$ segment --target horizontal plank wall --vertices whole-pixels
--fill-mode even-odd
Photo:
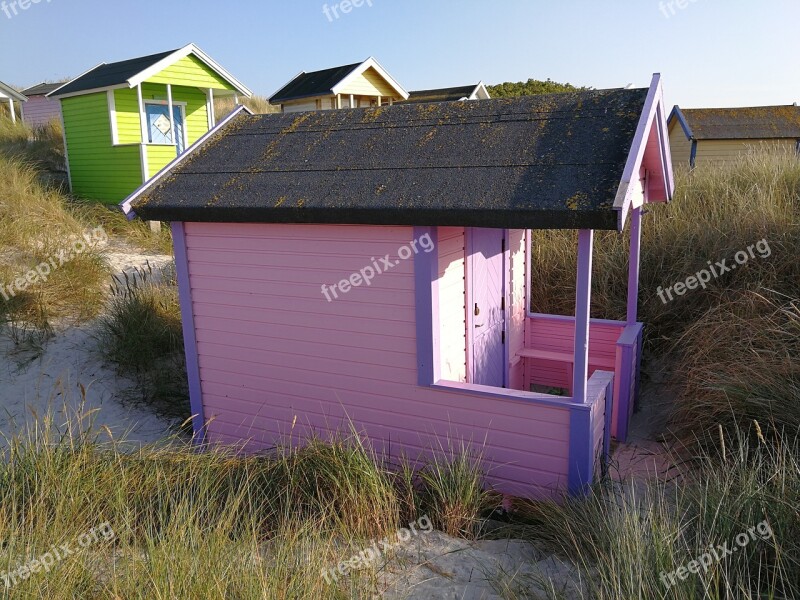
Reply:
[[[37,128],[47,126],[53,121],[60,122],[61,110],[60,101],[50,99],[42,96],[29,97],[28,101],[22,104],[22,110],[23,118],[26,124],[33,128]]]
[[[379,451],[416,457],[450,438],[470,440],[485,453],[490,482],[508,494],[544,496],[567,484],[570,405],[541,405],[518,398],[488,398],[476,393],[419,386],[417,373],[414,258],[400,259],[397,251],[411,241],[413,228],[403,227],[187,223],[184,227],[203,402],[210,442],[233,443],[249,439],[249,449],[269,448],[278,441],[298,441],[311,434],[325,435],[350,429],[350,423],[370,435]],[[347,280],[389,253],[393,268],[360,286],[327,300],[321,287]]]
[[[677,118],[669,124],[669,135],[672,163],[674,168],[682,167],[683,168],[689,168],[692,142],[686,135]]]
[[[465,235],[464,228],[452,227],[441,227],[438,232],[439,292],[440,338],[440,375],[442,379],[464,382],[467,380],[466,315],[465,275],[466,264],[465,255]]]
[[[397,93],[380,75],[375,69],[369,68],[362,74],[354,79],[344,88],[338,91],[342,94],[347,94],[371,96],[397,97]]]
[[[138,146],[112,146],[112,137],[107,96],[105,92],[62,99],[63,119],[68,148],[69,165],[73,192],[78,196],[108,202],[118,202],[142,184],[140,153]]]
[[[770,150],[775,151],[789,151],[795,148],[797,140],[766,140],[762,141],[756,140],[699,140],[697,146],[696,165],[731,162],[753,150],[758,151]]]

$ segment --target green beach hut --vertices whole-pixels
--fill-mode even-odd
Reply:
[[[100,64],[49,93],[47,97],[60,100],[61,104],[70,188],[76,196],[111,203],[119,202],[147,181],[215,126],[214,99],[222,96],[251,97],[251,91],[195,45],[190,44],[180,49],[108,64]]]

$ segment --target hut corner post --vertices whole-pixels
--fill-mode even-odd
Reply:
[[[199,366],[191,292],[191,287],[188,266],[188,258],[184,226],[184,222],[171,222],[175,260],[176,274],[177,279],[185,349],[186,363],[193,428],[193,442],[199,445],[205,443],[206,431]]]
[[[592,259],[594,230],[580,230],[578,240],[578,257],[575,320],[573,381],[573,405],[570,412],[568,486],[569,495],[579,495],[585,493],[592,481],[594,470],[594,463],[592,433],[592,408],[587,402],[588,380],[590,311],[592,268]]]

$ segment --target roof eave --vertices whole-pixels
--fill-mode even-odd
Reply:
[[[668,121],[669,124],[675,117],[677,119],[682,128],[687,139],[691,141],[695,139],[694,134],[685,117],[678,105],[675,105],[671,112]]]
[[[236,78],[197,46],[192,43],[190,43],[157,62],[128,80],[129,87],[132,88],[144,82],[151,77],[167,68],[179,60],[190,55],[194,55],[228,83],[238,92],[246,97],[250,97],[254,94]]]
[[[617,218],[614,210],[604,209],[591,211],[470,209],[466,210],[436,210],[405,208],[381,208],[334,210],[327,208],[290,207],[280,208],[263,206],[247,207],[220,207],[214,206],[192,207],[181,206],[179,201],[175,205],[161,206],[146,203],[137,209],[138,217],[148,220],[195,222],[259,223],[400,226],[433,226],[532,229],[582,229],[617,230]]]
[[[202,147],[206,141],[222,129],[226,127],[228,123],[236,117],[244,112],[252,116],[253,112],[243,105],[233,111],[194,143],[182,154],[168,164],[160,171],[131,194],[118,205],[129,220],[137,216],[132,207],[133,202],[140,198],[146,191],[150,189],[160,181],[173,169],[190,157]]]
[[[626,163],[614,203],[614,209],[618,215],[617,224],[618,231],[624,230],[627,217],[632,205],[635,189],[635,185],[640,183],[640,172],[644,159],[648,141],[653,126],[657,126],[659,141],[659,150],[661,154],[661,176],[666,195],[665,201],[670,201],[674,193],[674,184],[673,175],[669,158],[669,144],[663,108],[663,88],[660,73],[655,73],[653,77]]]
[[[332,87],[332,92],[337,95],[346,85],[351,79],[356,77],[370,68],[374,68],[381,76],[398,94],[404,100],[409,99],[409,92],[402,87],[374,57],[370,57],[347,75],[335,85]]]
[[[19,92],[8,85],[0,82],[0,90],[7,94],[19,102],[27,102],[28,98]]]

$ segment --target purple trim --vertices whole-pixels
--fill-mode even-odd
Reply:
[[[627,302],[627,324],[633,324],[637,322],[638,308],[638,300],[640,269],[641,235],[642,209],[639,207],[633,209],[631,219],[630,246]]]
[[[673,118],[677,118],[679,123],[683,129],[684,133],[688,140],[693,140],[694,136],[693,132],[687,122],[681,110],[678,105],[675,105],[672,110],[667,121],[669,125]]]
[[[604,439],[603,442],[603,454],[602,458],[603,464],[603,473],[606,474],[607,468],[611,454],[611,440],[614,394],[614,381],[613,377],[606,388],[605,399]]]
[[[589,354],[590,303],[591,299],[593,230],[579,230],[576,305],[575,332],[574,345],[573,398],[576,403],[587,404],[587,386]]]
[[[120,203],[119,205],[123,212],[127,217],[129,221],[137,216],[131,207],[132,202],[148,189],[154,185],[168,172],[186,159],[197,150],[208,139],[242,112],[246,112],[251,115],[254,114],[242,104],[233,111],[224,119],[208,131],[181,154],[168,164]]]
[[[414,263],[416,320],[417,355],[418,369],[418,385],[423,386],[431,386],[440,380],[439,363],[439,320],[438,313],[439,309],[438,288],[438,228],[430,227],[414,226],[413,231],[414,239],[419,239],[427,234],[433,242],[435,250],[429,253],[421,252],[415,254]]]
[[[503,387],[506,388],[510,387],[510,373],[511,365],[510,347],[509,308],[511,307],[510,288],[511,279],[510,242],[510,229],[505,229],[503,233],[504,239],[503,245],[504,249],[503,258],[503,295],[504,299],[503,324],[503,329],[504,341],[503,348],[504,356]]]
[[[627,326],[618,340],[617,344],[621,354],[621,363],[618,410],[616,417],[616,438],[624,443],[627,439],[631,413],[635,399],[631,397],[632,382],[638,388],[642,332],[644,327],[640,322]],[[633,348],[636,343],[639,355],[634,366]]]
[[[639,184],[639,168],[642,163],[651,129],[657,115],[657,110],[662,102],[663,94],[661,83],[661,75],[656,72],[653,77],[649,90],[631,147],[620,184],[619,190],[615,199],[614,209],[619,212],[618,225],[618,231],[624,230],[625,223],[631,200],[634,183]]]
[[[571,398],[540,393],[531,392],[460,382],[440,380],[430,388],[466,395],[516,402],[522,402],[526,404],[543,406],[563,409],[573,411],[589,410],[590,406],[574,403]]]
[[[191,285],[188,266],[188,257],[183,222],[172,222],[171,225],[182,322],[191,411],[195,443],[200,444],[204,443],[206,435],[201,383],[191,293]]]
[[[591,410],[572,410],[570,416],[568,475],[568,490],[570,495],[576,496],[585,494],[588,486],[592,484],[594,462],[592,452]]]

